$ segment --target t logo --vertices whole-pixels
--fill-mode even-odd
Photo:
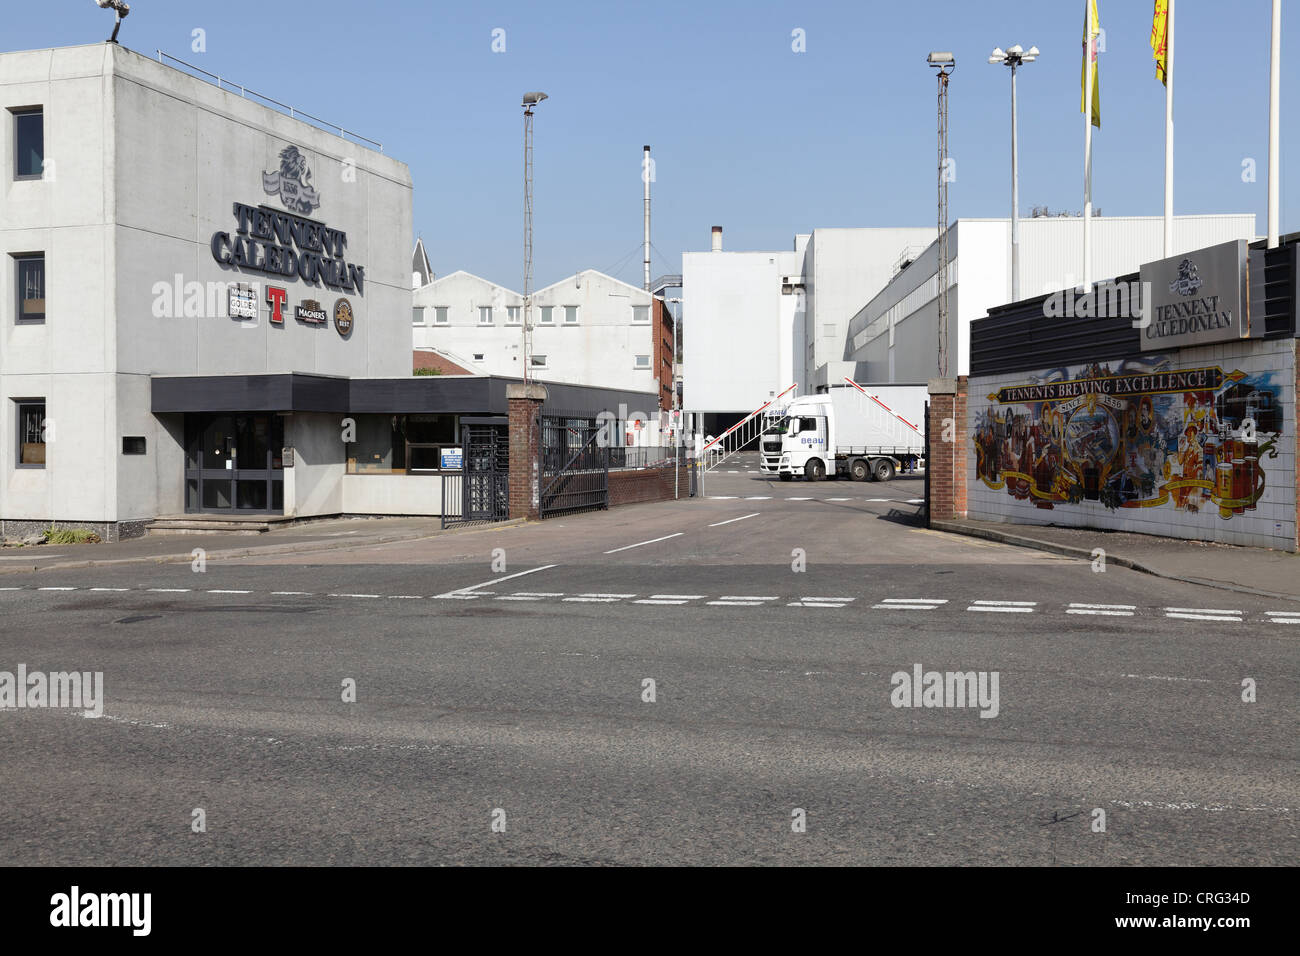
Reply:
[[[284,319],[283,312],[283,308],[287,299],[287,292],[284,288],[268,287],[267,294],[267,301],[271,308],[270,322],[276,324],[283,324]]]

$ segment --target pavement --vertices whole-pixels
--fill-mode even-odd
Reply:
[[[1092,560],[1102,557],[1107,562],[1160,577],[1243,594],[1300,601],[1300,555],[1291,552],[1094,529],[1001,523],[965,519],[953,521],[931,521],[932,529]]]
[[[772,483],[741,470],[707,478],[703,497],[464,532],[407,536],[287,543],[316,551],[257,551],[204,562],[153,560],[42,570],[0,579],[0,670],[102,672],[104,713],[97,720],[55,707],[0,711],[0,856],[15,864],[511,864],[1284,865],[1300,855],[1299,612],[1292,601],[1241,595],[1069,556],[925,528],[918,503],[922,481]],[[910,707],[897,700],[898,679],[916,669],[999,676],[998,701]],[[206,830],[192,830],[194,810],[204,810]]]

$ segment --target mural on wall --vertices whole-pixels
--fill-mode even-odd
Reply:
[[[1254,510],[1265,489],[1264,460],[1278,457],[1277,442],[1283,424],[1275,373],[1250,374],[1213,367],[1175,369],[1167,356],[1151,356],[1110,366],[1094,364],[1054,370],[988,396],[992,406],[976,415],[974,434],[977,476],[985,485],[1044,509],[1096,500],[1108,509],[1166,507],[1192,513],[1215,509],[1222,519]]]

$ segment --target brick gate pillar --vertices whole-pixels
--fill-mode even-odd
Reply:
[[[929,380],[929,417],[927,423],[927,434],[929,438],[929,459],[927,463],[929,491],[928,512],[930,520],[949,520],[965,518],[967,513],[967,377]]]
[[[540,482],[541,407],[547,396],[546,386],[539,384],[507,383],[506,390],[508,409],[509,456],[509,518],[539,518]]]

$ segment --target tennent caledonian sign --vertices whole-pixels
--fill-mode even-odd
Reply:
[[[1245,240],[1237,240],[1141,266],[1141,279],[1149,294],[1144,316],[1149,320],[1141,332],[1142,351],[1165,350],[1247,338],[1250,333],[1247,275],[1248,247]]]
[[[320,194],[310,186],[310,173],[305,160],[295,146],[282,151],[279,171],[263,174],[263,191],[279,197],[291,212],[284,212],[264,205],[252,206],[237,202],[232,205],[237,224],[235,233],[217,232],[211,238],[211,252],[216,262],[246,271],[300,279],[312,285],[323,284],[332,290],[364,295],[365,267],[346,262],[347,233],[303,216],[320,205]]]

